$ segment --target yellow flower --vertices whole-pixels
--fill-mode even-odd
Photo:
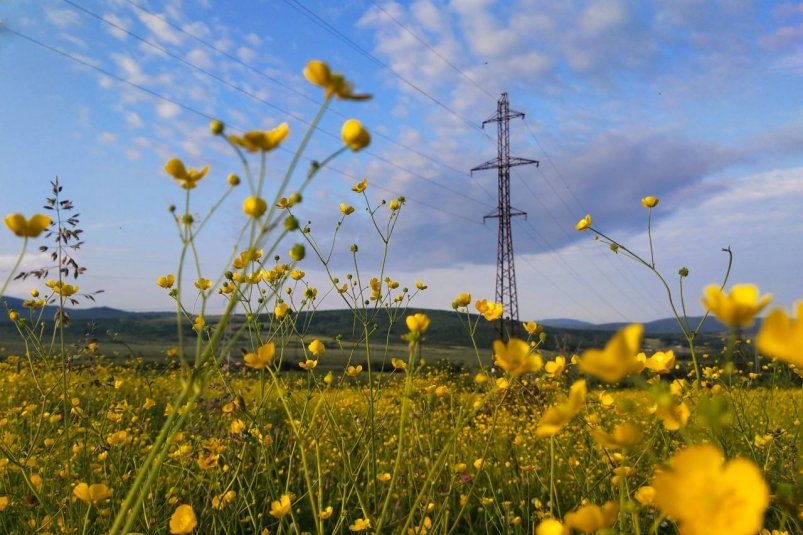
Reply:
[[[354,212],[354,207],[350,205],[348,205],[344,203],[340,203],[339,208],[340,212],[345,216],[349,215]]]
[[[200,332],[205,327],[206,323],[203,317],[202,316],[198,316],[194,319],[193,324],[193,328],[196,332]]]
[[[79,287],[68,284],[66,284],[61,281],[48,280],[46,283],[46,286],[52,289],[55,293],[60,295],[64,297],[69,297],[73,295],[79,291]]]
[[[391,478],[391,474],[387,472],[377,474],[376,479],[380,482],[386,482],[390,480]]]
[[[409,315],[406,318],[406,324],[411,333],[415,333],[420,334],[426,331],[430,324],[430,318],[426,314],[420,313]]]
[[[362,373],[363,367],[360,365],[355,366],[351,365],[349,366],[348,366],[346,370],[346,374],[351,377],[356,377]]]
[[[579,370],[583,373],[593,375],[609,383],[614,383],[619,381],[629,374],[633,368],[643,332],[643,327],[639,324],[631,324],[616,333],[609,341],[603,350],[591,349],[585,351],[578,363]]]
[[[527,322],[522,324],[524,329],[529,335],[533,335],[534,334],[538,331],[539,327],[537,323],[532,321]]]
[[[794,319],[788,316],[784,310],[780,309],[773,310],[764,320],[756,339],[756,346],[761,353],[772,358],[785,361],[803,369],[803,301],[796,303],[797,317]]]
[[[576,231],[584,231],[590,228],[592,224],[591,216],[588,213],[584,218],[580,219],[575,226]]]
[[[648,506],[654,504],[655,492],[655,488],[646,485],[639,488],[634,495],[634,497],[641,505]]]
[[[208,164],[199,170],[192,168],[187,169],[179,158],[173,158],[166,163],[164,170],[176,179],[181,187],[185,189],[192,189],[196,187],[196,183],[202,179],[207,173],[209,169]]]
[[[0,512],[4,511],[8,506],[10,501],[8,497],[9,496],[4,496],[0,497]]]
[[[393,357],[395,358],[391,358],[391,363],[394,369],[399,370],[404,370],[407,368],[407,364],[401,359],[397,358]]]
[[[473,465],[476,470],[481,470],[484,465],[484,460],[483,458],[479,458],[474,460]]]
[[[112,490],[104,484],[96,484],[88,485],[87,483],[81,482],[74,487],[73,492],[77,498],[87,503],[94,504],[105,500],[112,495]]]
[[[535,433],[537,437],[547,437],[555,435],[579,413],[584,407],[587,394],[587,386],[585,380],[578,380],[572,384],[569,390],[569,394],[567,400],[549,408],[542,416],[536,428]]]
[[[659,202],[659,198],[652,196],[647,196],[641,199],[641,204],[646,208],[652,208],[656,206]]]
[[[243,212],[250,217],[255,218],[261,217],[267,210],[267,204],[265,200],[260,197],[250,196],[243,201]]]
[[[669,350],[665,352],[657,351],[649,358],[644,362],[645,367],[656,373],[668,373],[675,367],[675,356],[673,350]]]
[[[400,201],[396,199],[393,200],[389,202],[389,208],[391,211],[395,211],[399,209],[401,205]]]
[[[356,152],[366,147],[370,144],[371,138],[370,133],[365,129],[360,121],[356,119],[349,119],[344,122],[341,132],[341,135],[344,145],[353,151]]]
[[[490,302],[485,299],[476,301],[475,305],[476,309],[482,314],[487,321],[493,321],[502,317],[503,311],[503,305],[500,303]]]
[[[289,307],[286,303],[282,302],[277,305],[274,309],[274,313],[277,319],[283,319],[289,312]]]
[[[346,80],[342,74],[336,73],[332,73],[329,67],[325,62],[318,60],[311,60],[307,64],[303,71],[305,78],[311,83],[324,89],[326,98],[334,96],[340,99],[349,100],[367,100],[371,98],[371,95],[365,94],[355,94],[351,83]]]
[[[333,513],[333,507],[328,505],[325,509],[320,512],[318,516],[321,520],[325,520],[331,517]]]
[[[761,529],[765,510],[769,503],[769,490],[759,468],[749,460],[738,458],[725,463],[723,455],[716,447],[707,444],[687,447],[670,458],[668,470],[658,472],[654,477],[651,485],[655,490],[654,504],[662,513],[675,519],[680,524],[680,532],[684,535],[753,535]]]
[[[36,214],[27,220],[22,214],[17,213],[7,215],[4,220],[7,227],[18,237],[31,238],[37,237],[47,227],[52,223],[51,218],[45,215],[40,214]]]
[[[518,377],[526,373],[535,372],[541,369],[543,363],[540,355],[531,352],[529,344],[523,340],[512,338],[506,343],[500,340],[494,340],[493,347],[494,361],[495,365],[511,374],[513,377]]]
[[[209,279],[203,278],[199,278],[194,284],[196,288],[202,291],[208,290],[212,285],[212,281]]]
[[[535,535],[568,535],[568,529],[558,520],[552,518],[548,518],[540,522],[535,531]]]
[[[269,342],[259,347],[256,353],[248,353],[244,355],[245,366],[257,369],[262,369],[271,364],[275,354],[275,346],[273,342]]]
[[[566,365],[566,360],[564,356],[558,355],[554,361],[549,361],[545,363],[545,371],[548,376],[553,377],[559,377],[565,371]]]
[[[452,308],[455,309],[468,306],[472,302],[471,294],[464,292],[458,295],[452,303]]]
[[[722,322],[732,327],[738,326],[745,327],[751,326],[754,321],[754,316],[766,306],[773,297],[769,294],[759,297],[759,289],[753,284],[738,284],[731,288],[730,293],[726,294],[716,285],[710,285],[705,288],[702,303],[705,308],[711,312]]]
[[[318,356],[324,353],[325,349],[324,345],[319,339],[315,339],[308,345],[308,349],[314,356]]]
[[[228,140],[232,143],[245,149],[250,152],[255,152],[260,151],[267,152],[276,148],[289,135],[289,128],[287,123],[282,123],[272,130],[264,131],[250,131],[245,133],[242,137],[234,135],[229,135]]]
[[[371,527],[371,523],[370,519],[361,518],[354,521],[355,522],[348,527],[352,531],[363,531]]]
[[[169,522],[169,527],[171,535],[185,535],[191,533],[197,524],[197,519],[191,505],[183,504],[178,506],[172,515]]]
[[[271,508],[269,514],[276,518],[281,518],[290,513],[291,509],[291,500],[289,495],[285,494],[280,496],[279,500],[274,500],[271,504]]]
[[[656,416],[662,420],[665,429],[672,431],[676,431],[686,426],[690,415],[690,411],[685,401],[678,404],[659,404],[655,409]]]
[[[317,360],[306,359],[305,361],[301,362],[298,363],[301,368],[307,371],[311,371],[313,369],[317,366],[318,362]]]
[[[161,287],[166,289],[172,287],[175,282],[175,276],[171,274],[166,275],[158,277],[157,280],[157,284]]]
[[[611,526],[617,518],[619,506],[616,502],[608,502],[601,507],[594,504],[587,505],[573,512],[568,513],[564,519],[567,527],[572,528],[585,533],[594,533],[601,529]]]
[[[416,288],[419,290],[425,290],[429,287],[426,284],[421,281],[416,280],[415,283]]]
[[[629,422],[623,422],[614,428],[612,435],[610,435],[601,428],[596,428],[591,431],[591,435],[599,445],[605,448],[610,449],[630,448],[640,442],[642,435],[638,427]]]
[[[352,187],[352,191],[356,192],[357,193],[361,193],[365,191],[367,187],[368,183],[368,182],[367,178],[365,178],[362,180],[354,186]]]

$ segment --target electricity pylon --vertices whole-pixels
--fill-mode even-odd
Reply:
[[[519,320],[511,221],[512,216],[527,216],[526,212],[510,207],[510,167],[533,164],[539,166],[539,161],[510,156],[509,119],[523,117],[524,113],[510,110],[507,92],[503,92],[497,104],[497,114],[482,122],[482,127],[491,122],[497,122],[498,157],[471,169],[471,172],[496,168],[498,172],[498,206],[496,210],[483,217],[483,222],[490,218],[498,219],[497,271],[496,276],[496,301],[504,306],[504,314],[497,324],[497,331],[500,338],[504,339],[518,330]],[[509,322],[506,329],[505,321]]]

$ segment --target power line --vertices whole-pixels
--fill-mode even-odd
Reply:
[[[127,34],[143,43],[193,69],[228,87],[245,95],[250,98],[298,121],[308,126],[312,124],[304,118],[282,108],[263,98],[239,86],[228,81],[200,66],[187,60],[163,47],[154,43],[127,29],[77,4],[71,0],[62,0],[67,4],[84,13]],[[453,194],[486,207],[492,206],[485,202],[474,198],[460,191],[424,176],[378,154],[368,151],[364,151],[369,155],[382,162],[430,183]],[[320,131],[334,139],[340,139],[339,135],[319,127]]]
[[[16,30],[5,24],[2,28],[23,39],[72,61],[80,64],[119,82],[135,88],[157,99],[176,105],[184,110],[209,120],[216,118],[200,110],[152,90],[137,83],[126,79],[76,56],[66,52]],[[478,223],[464,216],[444,210],[433,205],[405,194],[406,199],[453,217],[461,218],[474,223]],[[356,175],[350,174],[328,165],[327,168],[350,179],[359,179]],[[295,152],[280,145],[279,150],[292,154]],[[244,131],[244,129],[234,125],[230,125],[235,131]],[[302,157],[309,162],[312,158]],[[391,192],[388,188],[381,188]]]

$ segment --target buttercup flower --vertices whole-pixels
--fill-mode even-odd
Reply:
[[[172,287],[175,282],[175,276],[171,274],[166,275],[158,277],[157,282],[158,286],[166,289]]]
[[[535,434],[539,437],[547,437],[555,435],[579,413],[584,407],[587,394],[587,386],[585,380],[578,380],[572,384],[569,390],[568,398],[563,402],[549,408],[543,415],[536,428]]]
[[[722,453],[714,446],[706,444],[687,447],[670,458],[668,470],[658,472],[654,477],[651,486],[655,489],[654,503],[661,512],[677,521],[682,535],[753,535],[761,529],[765,511],[769,503],[769,489],[759,468],[749,460],[737,458],[726,463]]]
[[[246,366],[256,369],[263,369],[271,363],[275,355],[275,346],[273,342],[268,342],[258,348],[256,353],[246,353],[243,358]]]
[[[545,371],[548,376],[553,377],[557,377],[561,375],[565,370],[566,366],[566,360],[563,355],[556,356],[554,361],[549,361],[545,363]]]
[[[74,487],[73,492],[76,497],[85,502],[91,504],[95,504],[105,500],[112,495],[112,490],[104,484],[96,484],[88,485],[87,483],[81,482]]]
[[[288,494],[281,495],[279,500],[274,500],[271,504],[271,508],[269,514],[276,518],[281,518],[290,513],[291,509],[291,500]]]
[[[642,205],[646,208],[652,208],[656,206],[659,202],[659,198],[652,196],[647,196],[641,199],[641,201]]]
[[[169,527],[171,535],[185,535],[191,533],[197,524],[197,519],[193,510],[190,505],[183,504],[178,506],[171,517],[169,523]]]
[[[547,518],[539,523],[535,531],[535,535],[567,535],[569,530],[558,520],[551,518]]]
[[[538,330],[539,327],[537,323],[532,321],[528,321],[530,322],[523,323],[522,325],[524,329],[527,333],[531,335],[535,334]]]
[[[518,377],[526,373],[535,372],[541,369],[543,362],[540,355],[531,352],[529,344],[523,340],[512,338],[506,343],[500,340],[494,340],[493,347],[494,361],[495,365],[511,374],[513,377]]]
[[[353,191],[357,193],[361,193],[365,191],[367,187],[368,182],[367,178],[365,178],[362,180],[354,186],[352,187],[352,191]]]
[[[344,215],[349,215],[354,212],[354,207],[346,204],[344,203],[340,203],[339,208],[340,212]]]
[[[289,127],[287,123],[282,123],[272,130],[262,131],[252,131],[246,132],[243,136],[229,135],[228,138],[230,142],[245,149],[250,152],[255,152],[260,151],[267,152],[272,150],[279,146],[282,141],[289,135]]]
[[[40,214],[36,214],[27,220],[22,214],[16,213],[7,215],[4,220],[7,227],[18,237],[30,238],[34,238],[40,235],[42,231],[50,225],[53,221],[48,216]]]
[[[728,294],[724,293],[718,285],[710,285],[705,288],[702,300],[703,306],[717,317],[721,322],[732,327],[748,327],[753,324],[755,315],[763,309],[773,297],[769,294],[759,297],[759,289],[754,284],[738,284],[733,286]]]
[[[603,350],[591,349],[584,352],[578,363],[579,371],[593,375],[609,383],[615,383],[621,380],[631,372],[634,367],[644,328],[639,324],[631,324],[618,332],[610,339]]]
[[[361,374],[361,373],[363,369],[362,365],[356,365],[358,366],[349,365],[346,370],[346,374],[350,377],[356,377]]]
[[[419,334],[425,332],[428,328],[430,324],[430,318],[426,314],[420,313],[409,315],[406,318],[406,324],[411,333],[417,333]]]
[[[370,528],[371,524],[370,519],[361,518],[354,521],[355,522],[348,527],[352,531],[363,531]]]
[[[243,212],[250,217],[255,218],[261,217],[267,211],[267,204],[265,200],[259,197],[254,196],[250,196],[243,202]]]
[[[342,125],[341,135],[344,145],[353,151],[356,152],[364,148],[370,144],[371,138],[370,133],[365,129],[360,121],[356,119],[349,119]]]
[[[587,505],[567,514],[564,519],[566,526],[585,533],[594,533],[601,529],[611,526],[617,518],[619,506],[616,502],[608,502],[601,507],[594,504]]]
[[[324,345],[319,339],[315,339],[308,345],[308,349],[314,356],[318,356],[324,353],[325,349]]]
[[[465,292],[461,292],[455,299],[452,304],[452,308],[456,309],[467,306],[471,303],[472,299],[471,294]]]
[[[209,169],[208,165],[198,170],[191,168],[186,168],[182,161],[177,158],[173,158],[166,163],[164,170],[176,179],[181,187],[185,189],[191,189],[195,188],[197,184],[207,173]]]
[[[792,318],[782,309],[773,310],[764,320],[756,339],[756,346],[761,353],[772,358],[784,361],[803,369],[803,301],[796,303],[797,318]]]
[[[302,73],[309,82],[324,89],[326,98],[334,96],[340,99],[349,100],[367,100],[371,98],[371,95],[365,94],[355,94],[351,83],[346,80],[342,74],[336,73],[332,73],[329,67],[325,62],[318,60],[311,60],[307,64]]]
[[[66,284],[61,281],[48,280],[46,283],[46,286],[52,289],[55,293],[64,297],[69,297],[73,295],[79,291],[79,287],[68,284]]]
[[[476,301],[475,305],[476,309],[480,312],[487,321],[493,321],[502,317],[503,311],[503,305],[500,303],[490,302],[485,299]]]
[[[591,216],[588,213],[586,216],[578,221],[575,227],[577,231],[584,231],[590,228],[592,224]]]
[[[649,358],[644,363],[645,367],[656,373],[669,373],[675,367],[675,356],[672,350],[665,351],[667,352],[657,351]]]

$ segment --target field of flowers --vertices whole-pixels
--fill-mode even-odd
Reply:
[[[46,215],[9,214],[4,224],[27,245],[44,233],[58,268],[53,280],[43,271],[24,273],[32,289],[21,310],[6,310],[26,348],[24,354],[0,355],[0,534],[76,533],[390,533],[413,534],[504,533],[547,535],[597,533],[726,535],[803,534],[803,303],[792,317],[781,308],[770,311],[753,341],[740,334],[771,301],[750,284],[725,288],[727,279],[706,289],[702,303],[731,332],[720,355],[701,355],[694,345],[699,331],[684,314],[683,269],[677,295],[653,263],[593,227],[590,215],[577,222],[577,231],[593,232],[614,251],[640,264],[660,278],[692,356],[681,363],[672,351],[642,352],[643,326],[633,323],[613,335],[604,347],[549,358],[540,349],[549,332],[532,322],[520,324],[509,338],[480,348],[474,338],[479,322],[501,321],[503,306],[462,292],[451,305],[463,323],[477,365],[468,373],[430,365],[421,358],[431,318],[414,310],[413,297],[428,288],[423,281],[395,282],[381,265],[373,274],[356,270],[339,278],[330,270],[333,250],[292,214],[317,172],[343,151],[359,151],[370,143],[370,135],[356,118],[343,123],[341,150],[312,162],[298,191],[286,191],[310,137],[332,98],[364,100],[345,79],[322,62],[311,61],[303,75],[324,91],[324,104],[312,123],[276,191],[266,189],[266,158],[290,133],[287,125],[235,135],[214,120],[210,131],[233,148],[243,165],[243,176],[229,174],[227,193],[200,219],[193,215],[192,190],[203,185],[209,167],[192,168],[173,158],[164,169],[186,193],[184,206],[170,208],[182,246],[176,271],[154,280],[176,304],[176,344],[165,349],[168,368],[111,362],[92,338],[77,346],[63,342],[70,317],[43,318],[46,303],[63,308],[83,296],[73,279],[83,272],[71,255],[80,236],[72,205],[55,182]],[[223,201],[246,187],[242,232],[226,271],[215,280],[199,272],[195,242]],[[316,310],[319,291],[336,293],[354,316],[354,340],[336,339],[339,352],[351,347],[355,358],[340,369],[319,365],[335,347],[314,336],[314,313],[299,323],[297,312]],[[369,201],[367,178],[354,185],[351,193],[363,203],[380,242],[387,248],[406,200]],[[403,325],[405,352],[397,352],[397,338],[377,345],[375,329],[380,316],[386,326]],[[314,259],[329,274],[330,288],[313,288],[301,267]],[[205,313],[209,299],[226,299],[224,314],[213,317]],[[650,219],[659,199],[647,196],[641,201]],[[301,346],[304,357],[291,361],[284,348]],[[339,206],[341,224],[356,208],[345,202]],[[235,306],[245,311],[245,321],[233,322]],[[3,295],[18,266],[1,287]],[[350,250],[358,266],[358,247]]]

